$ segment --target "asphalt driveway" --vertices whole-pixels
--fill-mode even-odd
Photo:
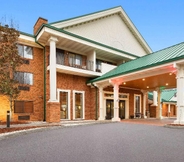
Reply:
[[[137,124],[125,122],[121,122],[119,123],[114,123],[98,124],[64,128],[60,127],[43,130],[7,137],[0,141],[0,162],[20,162],[24,161],[29,162],[83,162],[134,162],[184,162],[184,136],[183,138],[184,129],[173,129],[160,126],[143,124]]]

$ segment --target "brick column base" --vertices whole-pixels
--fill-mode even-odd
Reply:
[[[48,122],[60,122],[60,103],[54,102],[47,102],[46,120]]]

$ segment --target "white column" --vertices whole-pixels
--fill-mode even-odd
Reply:
[[[100,108],[99,119],[97,120],[105,120],[104,115],[103,101],[103,87],[98,87],[99,89],[99,107],[100,105],[99,110]]]
[[[168,104],[168,117],[170,117],[170,111],[171,113],[170,108],[170,104]]]
[[[91,70],[96,71],[96,51],[94,50],[95,51],[90,51],[92,52],[88,53],[87,58],[88,63],[87,61],[87,65],[88,69],[90,65]],[[89,63],[89,61],[90,61],[90,62]]]
[[[96,51],[94,51],[93,54],[93,71],[96,71]]]
[[[158,119],[162,119],[162,110],[161,97],[161,91],[158,87],[157,93],[158,97],[158,102],[156,110],[156,118]]]
[[[146,98],[147,92],[145,91],[143,91],[143,117],[146,118],[145,112],[146,110]]]
[[[184,65],[176,65],[177,73],[177,78],[176,76],[177,82],[177,120],[174,121],[175,124],[184,124]]]
[[[57,101],[56,96],[56,80],[57,82],[56,75],[56,46],[57,38],[53,37],[50,37],[49,42],[50,40],[50,100],[48,101],[52,102],[56,102]]]
[[[153,106],[157,106],[158,105],[158,101],[157,103],[158,99],[158,95],[157,91],[153,91]]]
[[[119,84],[115,83],[114,86],[114,118],[113,116],[112,121],[120,121],[119,114]]]

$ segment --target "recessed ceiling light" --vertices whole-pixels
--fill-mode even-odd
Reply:
[[[169,73],[169,75],[172,75],[172,73]]]
[[[122,83],[125,85],[126,83],[127,82]]]
[[[168,83],[166,83],[166,86],[168,86]]]
[[[146,87],[149,88],[149,86]]]
[[[144,81],[145,81],[145,78],[141,79]]]

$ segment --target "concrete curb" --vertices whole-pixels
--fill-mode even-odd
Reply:
[[[35,128],[34,128],[19,130],[11,132],[1,133],[0,136],[0,140],[13,136],[18,135],[31,133],[32,132],[45,130],[52,129],[67,128],[72,127],[83,126],[99,124],[118,123],[117,122],[107,121],[91,121],[89,122],[86,121],[82,122],[67,122],[60,124],[56,125],[58,124],[47,124],[49,125],[45,124],[41,125],[28,124],[25,126],[39,126]],[[21,124],[18,125],[21,127]],[[22,126],[23,127],[26,125]]]
[[[177,125],[167,124],[163,126],[166,128],[179,129],[184,129],[184,125]]]

